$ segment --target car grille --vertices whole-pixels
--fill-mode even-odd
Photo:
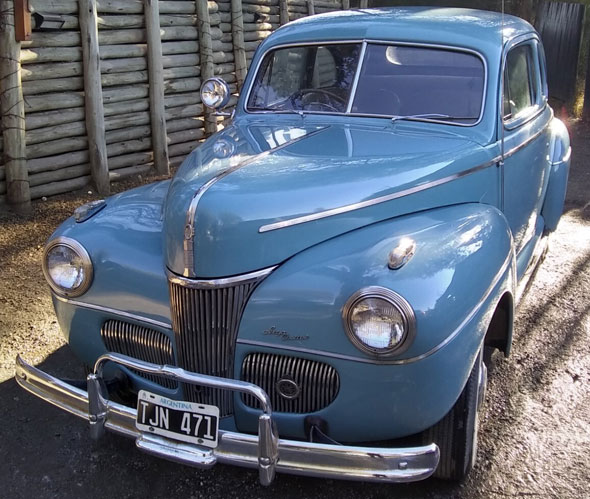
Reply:
[[[130,356],[137,359],[161,365],[165,364],[174,365],[174,358],[171,340],[162,332],[134,324],[116,320],[109,320],[103,324],[100,333],[107,350]],[[132,370],[136,374],[170,389],[177,388],[177,382],[168,378]]]
[[[241,380],[257,384],[266,391],[271,400],[273,411],[293,413],[306,413],[318,411],[329,405],[338,394],[340,382],[338,373],[333,367],[327,364],[306,359],[294,357],[263,353],[252,353],[245,358],[242,365]],[[249,395],[242,395],[243,402],[250,407],[259,408],[258,401]]]
[[[233,379],[235,346],[240,320],[247,301],[253,290],[272,269],[266,270],[230,279],[222,279],[214,281],[200,281],[171,276],[169,282],[172,320],[176,343],[179,366],[193,372]],[[232,391],[206,388],[188,384],[183,385],[185,399],[194,402],[219,406],[221,417],[233,414]]]

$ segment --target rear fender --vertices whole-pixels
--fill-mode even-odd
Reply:
[[[551,125],[551,139],[550,150],[551,166],[549,180],[545,198],[541,213],[545,223],[545,232],[551,232],[555,230],[563,211],[570,165],[571,152],[570,139],[568,131],[565,125],[561,120],[554,118]]]

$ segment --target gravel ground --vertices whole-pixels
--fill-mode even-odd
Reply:
[[[54,317],[49,296],[40,268],[43,244],[56,226],[77,206],[97,196],[86,191],[35,202],[32,216],[21,219],[0,209],[0,455],[4,456],[0,482],[0,497],[12,498],[177,497],[190,498],[267,497],[460,498],[543,497],[568,498],[590,497],[590,277],[590,125],[570,123],[574,152],[565,214],[556,233],[552,237],[549,253],[518,310],[512,356],[497,363],[490,375],[487,399],[483,409],[479,459],[475,470],[463,484],[455,485],[432,479],[413,484],[392,486],[332,481],[280,475],[269,489],[258,485],[256,472],[220,465],[207,472],[179,466],[136,452],[133,442],[110,434],[98,443],[91,442],[85,424],[17,388],[13,378],[14,359],[17,353],[52,373],[67,377],[82,377],[80,366],[65,344]],[[145,180],[116,184],[116,190],[123,190]]]

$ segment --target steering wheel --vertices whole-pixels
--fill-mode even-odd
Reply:
[[[311,104],[315,105],[322,106],[331,111],[338,112],[342,110],[337,108],[330,102],[326,98],[333,100],[342,104],[346,104],[346,99],[331,91],[323,89],[307,88],[303,88],[294,94],[291,99],[293,102],[299,97],[301,98],[301,102],[304,107]],[[314,100],[313,96],[317,94],[319,96],[319,100]]]

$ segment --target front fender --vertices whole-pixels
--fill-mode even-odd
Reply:
[[[241,322],[236,350],[236,374],[239,378],[242,362],[252,351],[300,357],[328,363],[340,374],[340,392],[331,404],[314,414],[327,422],[331,437],[341,441],[376,441],[416,434],[437,422],[450,410],[464,387],[499,299],[505,292],[513,292],[515,267],[511,234],[504,216],[494,207],[478,204],[465,204],[427,211],[390,220],[353,231],[304,251],[283,264],[261,283],[250,298]],[[376,285],[387,287],[402,295],[414,309],[417,322],[416,338],[409,349],[397,357],[382,359],[359,351],[348,338],[343,327],[342,310],[348,298],[360,288]],[[402,237],[412,237],[416,243],[416,254],[403,268],[393,271],[387,267],[388,255]],[[276,418],[281,433],[304,439],[304,414],[277,413]],[[257,411],[245,405],[236,397],[236,425],[244,431],[256,431]]]
[[[550,232],[555,230],[563,211],[570,165],[571,150],[569,133],[564,123],[560,120],[554,118],[551,125],[551,143],[550,148],[551,166],[549,180],[545,198],[541,213],[545,223],[545,231]]]
[[[505,216],[494,207],[477,204],[464,204],[432,210],[379,223],[348,233],[304,251],[282,265],[259,286],[249,301],[240,325],[239,342],[262,342],[270,346],[309,349],[362,358],[375,358],[355,348],[344,332],[341,310],[351,295],[363,287],[382,286],[401,294],[415,310],[417,334],[411,347],[395,360],[399,361],[423,355],[439,345],[460,328],[469,313],[475,310],[513,260],[512,238]],[[404,236],[416,241],[415,256],[401,269],[393,271],[387,267],[389,253]]]

